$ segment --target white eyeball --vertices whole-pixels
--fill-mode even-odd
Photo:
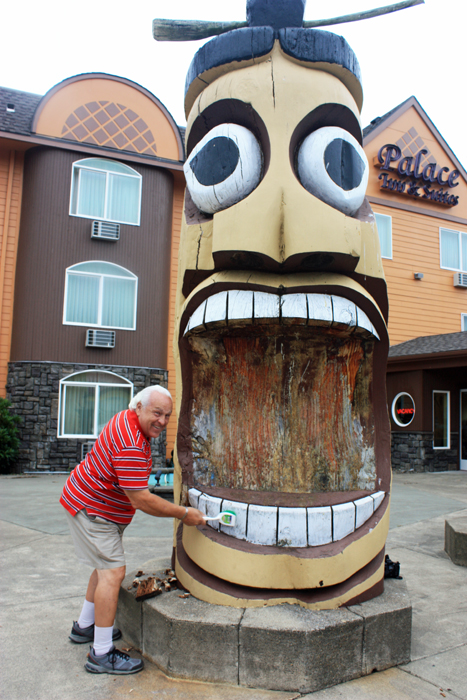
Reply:
[[[365,152],[358,142],[350,133],[339,127],[324,127],[313,132],[305,138],[299,149],[297,162],[299,179],[304,188],[321,200],[349,216],[353,215],[363,203],[368,182],[369,168]]]
[[[261,148],[256,138],[247,128],[234,124],[221,124],[212,129],[194,148],[184,166],[185,177],[192,200],[200,211],[212,214],[227,208],[247,197],[256,187],[261,179],[262,161]]]

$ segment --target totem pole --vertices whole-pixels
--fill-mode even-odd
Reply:
[[[175,499],[198,507],[211,518],[227,510],[235,516],[230,523],[208,519],[205,527],[187,528],[179,524],[175,535],[174,564],[179,581],[196,597],[212,603],[241,607],[294,603],[319,610],[374,598],[383,591],[385,543],[389,524],[390,470],[390,434],[386,403],[385,375],[388,350],[388,303],[375,218],[365,197],[369,166],[363,150],[360,117],[362,90],[358,60],[342,36],[302,26],[305,0],[247,0],[247,21],[239,28],[219,24],[216,37],[204,45],[195,56],[186,78],[186,193],[180,247],[174,347],[176,356],[178,433],[175,456]]]

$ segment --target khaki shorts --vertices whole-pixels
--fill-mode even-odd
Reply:
[[[126,525],[120,525],[96,516],[89,516],[84,508],[73,516],[65,509],[77,557],[80,562],[96,569],[111,569],[126,565],[123,546],[122,538]]]

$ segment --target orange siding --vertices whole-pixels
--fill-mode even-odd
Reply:
[[[174,413],[167,427],[167,456],[169,457],[176,441],[177,419],[175,412],[176,379],[173,344],[175,325],[175,304],[177,289],[178,258],[180,241],[180,236],[183,208],[183,203],[185,182],[182,178],[176,177],[174,187],[171,262],[168,337],[168,388],[174,399]]]
[[[453,284],[454,271],[440,268],[440,227],[463,231],[467,231],[467,226],[444,221],[440,218],[405,211],[388,206],[372,204],[373,211],[392,216],[392,239],[393,255],[392,260],[383,259],[383,265],[388,286],[389,304],[389,332],[391,346],[416,337],[457,332],[461,331],[461,313],[467,313],[467,289],[455,288]],[[416,271],[424,274],[423,280],[418,281],[413,278]]]
[[[23,154],[5,149],[0,149],[0,396],[5,397],[6,393],[5,389],[10,355],[11,336],[13,316],[13,305],[17,250],[21,207],[23,170]]]

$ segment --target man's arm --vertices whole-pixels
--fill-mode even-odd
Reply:
[[[170,517],[179,519],[183,519],[184,524],[191,526],[205,524],[203,514],[198,510],[189,506],[188,511],[185,517],[186,510],[185,506],[176,505],[152,493],[148,489],[136,490],[123,490],[130,501],[133,508],[144,512],[150,515],[158,517]]]

